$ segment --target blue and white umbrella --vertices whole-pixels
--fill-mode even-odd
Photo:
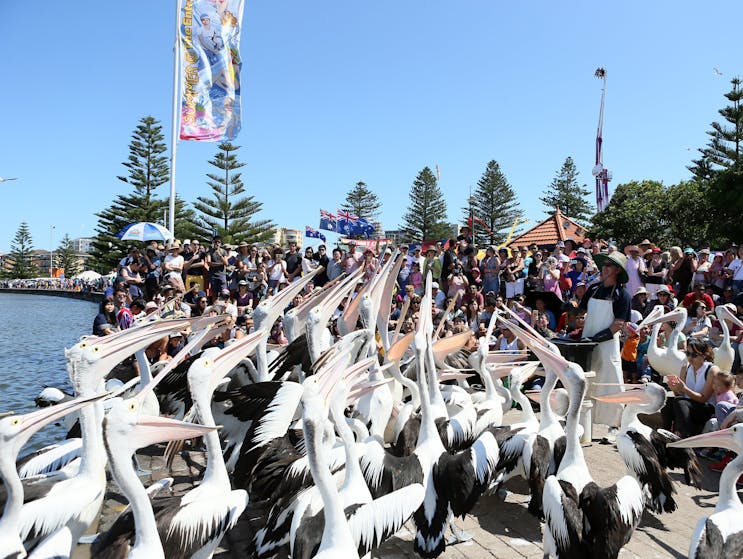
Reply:
[[[125,241],[146,241],[159,240],[164,241],[173,237],[167,228],[155,223],[147,222],[138,222],[124,227],[118,235],[118,238]]]

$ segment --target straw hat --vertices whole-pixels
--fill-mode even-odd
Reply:
[[[176,249],[180,250],[182,248],[181,243],[179,240],[174,240],[176,241],[173,241],[169,248],[169,250],[173,250]]]
[[[647,239],[645,239],[639,243],[638,242],[639,247],[646,247],[651,249],[656,246],[651,241],[646,238]]]
[[[627,283],[629,279],[626,266],[627,264],[627,257],[620,252],[616,251],[606,254],[602,253],[596,254],[593,258],[596,264],[599,269],[606,263],[612,264],[620,268],[620,272],[617,279],[619,283]]]

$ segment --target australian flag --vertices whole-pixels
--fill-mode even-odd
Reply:
[[[321,209],[320,212],[320,222],[319,229],[331,231],[337,231],[337,219],[335,215],[331,213]]]
[[[337,225],[337,232],[350,236],[356,234],[357,232],[358,217],[347,211],[341,210],[337,210],[337,216],[338,220]]]
[[[306,229],[305,236],[311,238],[316,238],[321,239],[324,243],[326,240],[325,236],[320,232],[320,231],[309,226],[306,226]]]
[[[374,234],[375,230],[374,226],[365,219],[363,218],[358,218],[356,224],[354,235],[363,235],[367,240]]]

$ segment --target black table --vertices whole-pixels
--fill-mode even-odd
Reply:
[[[574,341],[569,339],[557,338],[552,338],[549,341],[555,344],[564,358],[581,366],[585,372],[590,370],[591,357],[593,349],[599,343],[587,341]]]

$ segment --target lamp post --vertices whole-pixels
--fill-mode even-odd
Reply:
[[[49,243],[50,250],[49,273],[49,277],[53,279],[53,252],[54,254],[53,247],[53,233],[56,225],[50,225],[50,245]]]
[[[470,196],[468,199],[470,217],[471,227],[472,241],[473,249],[475,249],[475,217],[473,212],[473,208],[477,201],[476,197]],[[471,186],[470,188],[470,195],[471,193]]]

